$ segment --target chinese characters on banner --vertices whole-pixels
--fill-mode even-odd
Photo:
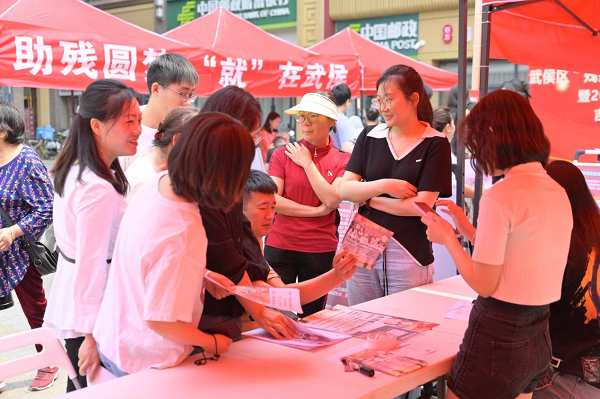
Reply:
[[[44,37],[36,35],[35,37],[23,36],[14,37],[15,47],[15,59],[13,66],[15,71],[25,70],[34,75],[41,74],[47,76],[59,72],[64,76],[73,75],[86,75],[92,81],[100,78],[113,79],[136,82],[136,68],[138,64],[137,47],[112,44],[104,44],[98,50],[91,42],[80,40],[76,42],[59,41],[59,46],[55,47],[44,43]],[[150,63],[161,54],[166,53],[165,49],[157,50],[150,48],[143,51],[144,58],[141,62],[144,67],[144,76]],[[53,63],[55,50],[62,54],[59,63]],[[103,59],[103,66],[99,59]]]
[[[577,150],[592,149],[597,148],[600,143],[600,75],[555,69],[542,69],[531,67],[529,73],[529,79],[532,107],[542,122],[546,134],[551,142],[551,155],[560,158],[572,160]]]

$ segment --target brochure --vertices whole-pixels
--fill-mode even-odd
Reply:
[[[352,336],[324,331],[320,331],[309,328],[305,325],[295,322],[294,322],[300,334],[298,338],[290,340],[284,339],[277,339],[265,330],[261,328],[242,333],[243,335],[282,345],[305,350],[310,350],[335,344],[351,337]]]
[[[363,366],[398,377],[428,365],[426,361],[415,359],[410,357],[404,356],[392,351],[380,351],[367,349],[341,358],[341,360],[351,364],[358,368]]]
[[[354,217],[341,243],[341,249],[346,250],[355,255],[358,261],[358,266],[371,270],[377,259],[382,253],[387,246],[394,233],[380,226],[361,215],[357,213]]]
[[[264,305],[272,308],[290,311],[298,313],[302,313],[299,290],[295,288],[279,288],[259,287],[237,286],[230,288],[225,287],[212,278],[210,273],[209,275],[204,277],[217,285],[227,290],[233,294]]]

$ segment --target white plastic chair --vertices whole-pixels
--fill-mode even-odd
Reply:
[[[42,368],[56,365],[65,370],[73,383],[77,389],[81,389],[76,373],[61,343],[50,329],[44,327],[26,331],[0,338],[0,353],[36,344],[42,345],[43,348],[41,352],[30,355],[20,358],[0,363],[0,379],[5,379],[19,375]]]

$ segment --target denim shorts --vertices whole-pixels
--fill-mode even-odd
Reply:
[[[482,398],[490,399],[501,398],[514,398],[523,393],[531,393],[539,382],[545,377],[551,361],[551,344],[548,326],[549,306],[525,306],[508,303],[490,297],[486,298],[479,297],[475,303],[469,319],[468,326],[461,344],[447,386],[461,399]]]

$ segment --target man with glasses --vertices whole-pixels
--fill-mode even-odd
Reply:
[[[171,54],[167,53],[156,58],[149,66],[147,74],[147,80],[150,96],[148,104],[142,107],[142,132],[138,140],[138,147],[136,155],[121,158],[121,165],[125,171],[136,158],[150,151],[153,146],[152,142],[157,131],[159,123],[163,121],[170,110],[176,107],[190,105],[198,97],[194,94],[198,80],[198,75],[191,63],[186,58],[179,54]]]

